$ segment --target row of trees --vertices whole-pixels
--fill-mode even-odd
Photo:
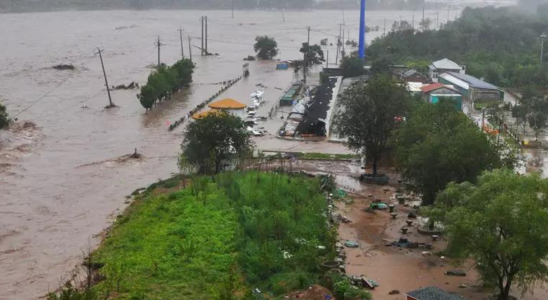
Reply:
[[[512,87],[533,86],[542,89],[548,87],[548,66],[540,64],[541,34],[548,31],[548,19],[540,16],[523,14],[513,8],[502,8],[486,7],[477,9],[466,8],[462,13],[462,17],[438,30],[427,30],[419,31],[413,30],[407,22],[398,23],[385,37],[375,39],[368,49],[368,57],[373,60],[385,58],[393,63],[404,64],[414,61],[431,61],[447,57],[459,63],[467,66],[467,72],[494,84],[505,87]]]
[[[152,108],[155,103],[164,99],[169,99],[173,93],[177,92],[182,88],[189,85],[192,81],[192,75],[195,66],[191,60],[187,59],[181,59],[172,66],[170,68],[163,64],[158,67],[154,72],[149,75],[146,85],[142,86],[140,92],[137,96],[141,104],[147,111]]]
[[[314,65],[322,64],[325,60],[323,51],[320,45],[311,45],[308,43],[303,43],[303,44],[300,50],[304,57],[303,60],[298,60],[293,62],[295,69],[295,73],[299,72],[302,68],[308,68]],[[254,50],[258,58],[266,60],[271,59],[277,56],[279,51],[278,46],[276,41],[273,37],[265,36],[259,36],[255,38]]]

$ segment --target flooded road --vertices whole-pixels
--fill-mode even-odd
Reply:
[[[19,119],[17,127],[0,134],[0,299],[35,299],[58,287],[60,279],[65,276],[78,264],[87,245],[96,245],[98,241],[94,236],[101,232],[124,205],[124,197],[136,189],[177,172],[176,164],[184,126],[172,132],[167,131],[168,125],[220,89],[215,83],[239,77],[242,72],[242,58],[253,54],[252,46],[257,35],[270,35],[277,39],[280,50],[279,59],[294,59],[300,57],[299,49],[306,36],[306,26],[312,26],[311,43],[317,43],[325,37],[334,43],[342,18],[341,11],[285,12],[286,23],[279,12],[237,12],[233,20],[228,11],[106,11],[102,12],[67,12],[0,15],[0,28],[4,28],[0,60],[0,101],[6,105],[9,113]],[[192,47],[193,57],[197,65],[192,87],[146,114],[136,98],[137,90],[113,91],[113,101],[120,108],[104,111],[108,101],[98,58],[94,53],[97,46],[102,49],[110,85],[128,84],[133,81],[143,84],[157,58],[155,40],[159,34],[162,39],[161,60],[170,65],[180,57],[178,27],[184,28],[184,36],[192,36],[194,45],[200,45],[200,18],[203,14],[209,17],[209,51],[220,55],[206,58],[198,56],[199,50]],[[252,62],[250,66],[251,78],[239,82],[220,97],[238,98],[245,103],[250,102],[249,95],[260,82],[267,86],[265,99],[271,103],[277,100],[282,91],[293,79],[292,71],[275,71],[275,62]],[[401,18],[410,20],[413,12],[370,12],[367,16],[369,26],[381,26],[381,31],[368,33],[368,41],[381,34],[385,17],[387,27]],[[346,27],[352,39],[357,39],[358,13],[346,12]],[[72,64],[77,68],[73,71],[56,71],[50,67],[61,63]],[[136,149],[144,156],[139,160],[128,160],[123,157]],[[334,61],[335,49],[330,47],[330,61]],[[435,11],[425,14],[435,20]],[[188,45],[185,39],[185,54],[188,55]]]

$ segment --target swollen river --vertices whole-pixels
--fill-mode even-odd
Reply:
[[[178,171],[176,164],[184,125],[169,133],[167,127],[222,87],[216,84],[242,75],[243,58],[253,54],[254,38],[259,35],[275,36],[280,49],[279,59],[296,59],[301,57],[299,50],[307,35],[306,26],[312,26],[311,42],[319,44],[321,39],[328,38],[330,43],[335,43],[343,17],[342,11],[285,12],[285,23],[280,12],[236,12],[233,19],[229,11],[105,11],[101,12],[67,12],[0,15],[0,26],[3,30],[0,48],[0,101],[7,106],[9,114],[18,118],[17,125],[8,132],[0,132],[0,299],[35,299],[57,288],[81,260],[82,252],[98,243],[97,236],[125,206],[125,197],[137,189]],[[183,28],[185,56],[189,54],[188,35],[192,40],[192,55],[197,66],[191,88],[156,107],[147,115],[136,98],[137,90],[112,91],[113,102],[120,108],[103,110],[108,103],[99,57],[95,53],[97,47],[101,47],[110,85],[128,84],[135,81],[143,85],[158,57],[155,41],[161,35],[161,61],[170,65],[181,57],[178,27]],[[248,101],[257,84],[266,85],[266,100],[273,104],[294,78],[293,71],[275,71],[275,62],[250,62],[251,76],[239,82],[221,96]],[[380,31],[368,33],[368,41],[382,34],[385,22],[388,31],[395,20],[406,19],[411,22],[413,13],[418,24],[420,12],[377,12],[367,13],[368,26],[380,26]],[[200,46],[200,17],[206,15],[209,20],[209,51],[219,56],[201,57],[196,46]],[[346,11],[344,34],[357,41],[358,11]],[[59,64],[73,64],[76,69],[60,71],[50,68]],[[131,160],[124,156],[133,153],[135,148],[144,156],[139,160]],[[436,23],[436,11],[427,11],[425,15]],[[335,47],[328,48],[331,63],[335,60]]]

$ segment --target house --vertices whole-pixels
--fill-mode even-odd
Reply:
[[[294,100],[296,99],[304,85],[303,84],[302,82],[295,82],[289,87],[279,101],[280,106],[290,106],[294,104]]]
[[[420,289],[409,292],[406,295],[406,300],[467,300],[463,297],[455,294],[449,293],[436,287],[426,287]]]
[[[236,100],[229,98],[227,98],[222,100],[214,102],[208,105],[212,110],[217,110],[226,112],[234,115],[239,117],[243,119],[245,118],[245,108],[248,106]]]
[[[432,81],[434,82],[438,82],[438,79],[439,75],[444,73],[451,72],[462,74],[465,74],[465,67],[461,66],[454,62],[446,58],[432,63],[429,67],[429,75]]]
[[[473,102],[483,102],[502,101],[504,98],[504,92],[499,88],[489,83],[469,75],[452,72],[450,72],[439,75],[439,81],[440,83],[453,85],[463,96],[465,98]]]
[[[405,82],[412,82],[429,83],[430,79],[425,75],[414,69],[410,69],[400,74],[400,79]]]
[[[439,83],[433,83],[433,84],[422,86],[421,91],[426,101],[434,104],[439,102],[440,98],[450,99],[454,101],[456,106],[460,111],[462,108],[462,95],[457,89],[452,86],[446,85]]]

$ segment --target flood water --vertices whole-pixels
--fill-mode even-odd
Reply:
[[[136,189],[178,171],[176,165],[183,126],[172,132],[167,131],[168,125],[220,89],[217,83],[241,76],[243,58],[254,53],[252,46],[257,35],[270,35],[277,39],[280,50],[279,59],[295,59],[300,57],[299,49],[307,34],[305,26],[312,26],[311,43],[317,43],[325,37],[334,42],[343,16],[341,11],[285,12],[285,23],[280,12],[240,12],[232,19],[229,11],[104,11],[98,12],[67,12],[0,15],[0,28],[4,28],[0,50],[0,101],[6,105],[11,116],[18,116],[18,125],[8,132],[0,132],[0,299],[35,299],[58,287],[61,278],[69,273],[81,260],[82,252],[89,245],[95,246],[99,240],[95,238],[124,207],[125,196]],[[102,109],[108,102],[98,56],[93,55],[97,46],[104,50],[104,58],[110,85],[127,84],[135,80],[143,85],[150,71],[149,66],[157,62],[155,40],[159,34],[162,40],[161,60],[170,65],[180,57],[178,27],[184,28],[186,56],[189,52],[186,37],[190,35],[194,45],[200,46],[200,18],[203,14],[209,17],[209,51],[220,56],[200,57],[198,48],[191,48],[197,66],[192,87],[146,114],[136,98],[137,90],[116,91],[111,94],[118,108],[109,110]],[[275,62],[252,62],[250,66],[251,78],[239,82],[223,95],[250,102],[249,95],[260,82],[266,86],[266,100],[273,103],[293,79],[292,71],[274,71]],[[394,20],[419,18],[420,12],[379,12],[367,13],[368,26],[381,26],[381,31],[367,34],[369,41],[383,33],[384,18],[389,29]],[[344,21],[352,39],[357,40],[358,12],[346,12]],[[49,68],[60,63],[75,64],[75,71],[57,71]],[[136,147],[144,157],[140,160],[128,160],[123,156],[133,152]],[[426,15],[436,21],[436,11],[427,11]],[[330,47],[330,61],[334,61],[336,48]]]

